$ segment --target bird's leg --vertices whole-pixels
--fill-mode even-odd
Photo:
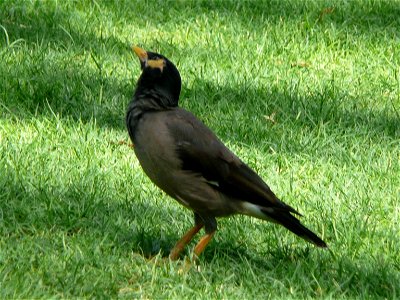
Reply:
[[[210,233],[207,233],[203,236],[195,247],[194,250],[194,255],[193,259],[195,259],[200,256],[200,255],[204,250],[208,244],[211,240],[214,234],[215,234],[215,230]]]
[[[194,254],[193,252],[192,260],[188,259],[186,259],[182,267],[179,269],[178,274],[182,274],[186,273],[190,270],[192,266],[192,262],[195,262],[199,256],[203,251],[212,238],[216,230],[214,230],[214,231],[210,233],[206,233],[200,240],[194,249]]]
[[[199,231],[204,225],[203,223],[196,223],[190,230],[186,232],[184,236],[179,240],[171,251],[169,257],[172,260],[176,260],[186,245],[193,239],[194,235],[198,233]]]
[[[199,215],[198,218],[202,220],[202,221],[205,225],[205,229],[206,233],[200,240],[195,247],[194,250],[193,260],[194,260],[199,257],[211,240],[217,229],[217,222],[215,218],[216,217],[210,216]]]

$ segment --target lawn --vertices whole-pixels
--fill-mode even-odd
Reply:
[[[400,6],[399,0],[309,1],[129,1],[33,1],[5,0],[0,2],[0,298],[192,298],[217,299],[380,298],[392,299],[400,297]],[[181,235],[192,225],[192,213],[158,190],[143,173],[131,148],[124,123],[125,111],[140,72],[138,60],[129,48],[133,44],[164,54],[178,65],[183,81],[180,105],[195,113],[237,154],[263,177],[279,197],[305,215],[301,220],[328,243],[329,250],[318,249],[276,225],[242,216],[220,219],[218,232],[195,266],[183,273],[182,268],[196,241],[190,244],[180,261],[168,261],[168,252]]]

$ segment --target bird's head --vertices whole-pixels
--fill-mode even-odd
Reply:
[[[172,107],[177,106],[181,89],[181,78],[179,72],[174,64],[162,55],[157,53],[146,51],[134,45],[132,49],[138,57],[140,61],[142,72],[137,84],[137,92],[148,89],[154,89],[168,100],[167,105]]]

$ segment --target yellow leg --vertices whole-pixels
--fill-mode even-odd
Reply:
[[[208,244],[211,240],[213,236],[215,233],[215,231],[212,232],[207,234],[203,236],[195,247],[194,250],[194,255],[195,253],[194,259],[200,256],[200,255],[204,250]]]
[[[196,225],[186,232],[184,236],[179,240],[171,251],[169,257],[172,260],[177,260],[180,254],[186,245],[193,239],[194,235],[198,233],[198,231],[205,225],[201,224],[196,224]]]

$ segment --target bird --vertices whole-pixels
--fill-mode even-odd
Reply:
[[[176,66],[166,57],[155,52],[147,51],[137,46],[132,46],[133,51],[140,60],[141,74],[137,82],[133,97],[127,108],[126,125],[137,158],[144,172],[156,186],[194,213],[194,224],[172,248],[169,255],[170,260],[177,260],[185,247],[204,226],[205,233],[193,249],[193,257],[198,258],[212,239],[217,229],[217,218],[240,214],[280,224],[301,238],[321,248],[327,247],[326,243],[313,232],[300,223],[301,214],[292,207],[279,199],[261,177],[225,146],[221,140],[201,121],[192,113],[178,106],[182,83],[180,74]]]

